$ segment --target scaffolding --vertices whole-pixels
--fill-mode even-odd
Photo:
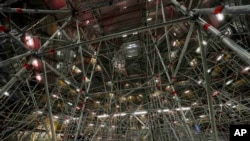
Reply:
[[[41,9],[4,7],[0,7],[1,17],[8,19],[7,22],[1,21],[0,28],[1,47],[0,68],[0,110],[0,140],[38,141],[42,140],[63,141],[114,141],[204,141],[221,141],[229,139],[229,127],[233,124],[249,124],[250,92],[250,80],[249,25],[246,21],[249,10],[249,5],[243,3],[224,0],[223,3],[207,6],[191,1],[161,0],[145,1],[139,0],[136,4],[131,0],[126,0],[127,6],[118,0],[108,1],[77,1],[61,0],[65,3],[60,7],[44,0],[48,9]],[[24,17],[32,15],[41,15],[28,25],[22,26],[14,19],[7,17],[14,13]],[[222,17],[226,18],[226,22],[220,21]],[[121,7],[117,12],[117,6]]]

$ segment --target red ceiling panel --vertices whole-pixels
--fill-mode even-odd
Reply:
[[[65,0],[44,0],[47,5],[49,8],[50,9],[60,9],[66,6]]]

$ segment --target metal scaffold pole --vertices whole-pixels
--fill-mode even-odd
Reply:
[[[205,1],[157,0],[134,1],[110,0],[105,3],[91,0],[57,0],[31,1],[9,0],[1,4],[0,15],[0,72],[0,140],[34,140],[65,141],[183,141],[216,141],[229,140],[229,124],[248,124],[250,97],[248,93],[250,82],[250,53],[248,49],[250,42],[247,15],[250,11],[250,6],[244,1],[221,1],[222,5],[216,7],[219,3],[214,0]],[[26,8],[12,8],[18,5]]]
[[[5,93],[3,92],[7,92],[18,80],[20,76],[21,77],[22,74],[26,72],[26,69],[25,68],[21,68],[14,76],[15,77],[12,77],[0,90],[0,95],[1,93],[0,97],[1,96]]]
[[[56,136],[54,124],[52,109],[51,104],[49,91],[48,84],[48,79],[46,69],[45,61],[43,60],[42,59],[43,67],[44,77],[45,81],[44,79],[45,86],[45,90],[47,101],[47,106],[49,114],[50,125],[50,129],[52,133],[52,141],[56,141]]]
[[[205,79],[205,87],[207,95],[208,104],[209,108],[209,112],[210,118],[213,134],[213,140],[216,141],[218,140],[218,137],[216,125],[215,115],[213,107],[212,95],[212,91],[210,83],[211,82],[207,71],[208,70],[206,58],[205,49],[204,45],[202,43],[202,37],[201,32],[199,26],[197,32],[199,40],[199,44],[201,47],[201,55],[203,68],[203,72]]]
[[[238,6],[229,6],[225,5],[227,6],[220,6],[213,8],[208,8],[198,9],[194,9],[192,10],[194,15],[199,14],[220,14],[218,13],[225,14],[236,14],[234,15],[243,14],[249,14],[250,12],[250,5]]]
[[[172,63],[171,52],[171,48],[169,36],[168,33],[169,35],[168,31],[169,33],[167,26],[164,26],[165,38],[167,43],[168,57],[169,63]],[[164,9],[163,0],[161,0],[161,10],[162,14],[163,22],[166,22],[165,10]],[[171,68],[171,75],[173,72],[173,68]]]
[[[78,123],[75,135],[74,141],[77,141],[77,137],[80,131],[80,128],[82,123],[83,113],[85,109],[87,99],[89,98],[87,97],[84,98],[84,103],[82,108],[81,111],[79,119],[79,123]],[[96,62],[93,66],[92,71],[90,77],[90,83],[88,83],[86,91],[86,93],[88,93],[92,83],[91,83],[95,70]],[[98,50],[95,57],[99,54],[99,50],[101,45],[101,43],[100,41],[98,48]]]
[[[71,10],[70,9],[56,10],[50,10],[36,9],[32,9],[16,8],[2,8],[1,6],[0,11],[0,12],[11,13],[30,13],[49,14],[65,13],[71,13]]]
[[[195,27],[195,23],[192,23],[191,25],[185,41],[184,45],[179,58],[178,63],[174,72],[173,77],[176,77],[177,74],[181,65],[182,61],[187,49],[189,43],[193,32]]]
[[[19,55],[15,56],[11,58],[0,62],[0,67],[2,67],[14,62],[18,60],[19,59],[24,58],[22,57],[26,57],[35,53],[32,51],[27,51],[26,53]]]

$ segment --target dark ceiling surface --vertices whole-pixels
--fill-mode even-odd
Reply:
[[[250,90],[249,72],[250,68],[249,39],[249,0],[225,0],[221,1],[213,0],[152,0],[33,0],[0,0],[0,110],[0,140],[43,140],[64,141],[69,140],[80,141],[104,140],[127,141],[170,141],[174,140],[181,141],[223,141],[229,139],[229,125],[234,124],[249,124]]]

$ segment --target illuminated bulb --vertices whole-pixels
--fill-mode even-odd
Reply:
[[[127,34],[125,34],[121,36],[124,38],[127,37]]]
[[[227,28],[227,32],[226,30],[225,35],[231,35],[232,34],[232,30],[229,28]]]
[[[133,32],[133,35],[137,35],[139,33],[137,32]]]
[[[121,113],[120,116],[126,116],[128,114],[125,113]]]
[[[32,62],[32,66],[35,67],[39,67],[39,64],[37,59],[34,59]]]
[[[58,31],[57,35],[60,36],[61,36],[61,31]]]
[[[176,46],[176,41],[174,41],[173,44],[173,46]]]
[[[202,42],[203,45],[207,45],[207,43],[204,39]]]
[[[102,69],[100,65],[97,65],[95,69],[95,71],[99,71],[98,72],[102,71]]]
[[[33,39],[31,39],[26,42],[28,46],[32,47],[33,45],[34,47],[34,43]]]
[[[78,92],[82,91],[78,88],[75,90]]]
[[[125,87],[129,87],[129,84],[127,83],[126,82]]]
[[[71,106],[74,105],[70,102],[66,103]]]
[[[87,126],[93,127],[95,125],[91,123],[92,124],[90,124]]]
[[[230,85],[233,81],[234,80],[230,80],[226,82],[226,85]]]
[[[61,51],[57,51],[57,55],[60,56],[62,55],[62,52]]]
[[[120,101],[126,101],[126,97],[122,97],[121,96]]]
[[[161,113],[163,111],[161,110],[157,110],[158,113]]]
[[[174,40],[176,41],[173,41],[172,45],[175,47],[179,47],[180,45],[180,41],[178,40]]]
[[[178,35],[174,32],[173,35],[176,36]]]
[[[147,111],[137,111],[139,112],[134,112],[134,115],[142,115],[147,114]]]
[[[208,69],[207,72],[210,73],[212,69]]]
[[[90,61],[88,62],[92,65],[96,64],[97,60],[95,57],[91,57]]]
[[[58,70],[61,66],[62,65],[58,63],[56,66],[56,67]]]
[[[224,19],[224,15],[220,13],[218,14],[216,14],[217,19],[220,21],[222,21]]]
[[[197,104],[199,103],[195,102],[191,105],[194,106],[199,105]]]
[[[78,110],[82,109],[78,106],[75,108]]]
[[[148,0],[148,2],[152,2],[154,0]]]
[[[42,76],[40,74],[36,74],[36,77],[35,77],[37,81],[40,81],[38,82],[42,81]]]
[[[128,114],[124,113],[117,113],[119,114],[114,114],[114,117],[122,116],[126,116]]]
[[[25,40],[29,40],[32,39],[30,35],[26,35],[25,38]]]
[[[43,112],[41,111],[37,111],[38,114],[43,114]]]
[[[146,19],[148,20],[146,21],[151,21],[153,19],[150,17]]]
[[[26,35],[25,38],[26,45],[29,47],[33,47],[34,46],[34,42],[33,38],[29,35]]]
[[[64,121],[64,124],[68,124],[70,121],[71,120],[67,119]]]
[[[212,94],[212,96],[215,96],[219,94],[221,92],[217,91],[214,91]]]
[[[52,96],[53,98],[57,98],[58,100],[59,96],[54,94]]]
[[[112,86],[112,82],[110,81],[108,81],[107,84],[108,86]]]
[[[207,117],[205,116],[207,115],[201,115],[198,117],[203,118]]]
[[[173,59],[177,57],[177,51],[171,51],[171,55],[170,53],[171,58],[173,58]]]
[[[87,26],[90,22],[88,19],[86,22]]]
[[[77,66],[73,65],[72,67],[72,71],[76,74],[78,74],[82,72]]]
[[[169,112],[171,110],[167,109],[162,109],[164,110],[158,110],[156,111],[160,113],[163,112]]]
[[[112,99],[114,96],[114,94],[113,93],[109,93],[109,95]]]
[[[176,111],[183,111],[190,110],[190,107],[183,107],[179,108],[176,108]]]
[[[249,66],[245,68],[240,72],[243,74],[249,73],[247,72],[250,70],[250,66]]]
[[[100,101],[97,101],[94,103],[99,104],[100,104]]]
[[[106,118],[110,116],[106,114],[105,114],[103,115],[98,115],[97,118]]]
[[[131,44],[126,48],[130,48],[128,49],[133,48],[137,47],[137,45],[135,44]]]
[[[200,80],[196,83],[201,84],[202,84],[203,80]]]
[[[58,116],[54,116],[55,120],[56,119],[60,118]]]
[[[188,90],[184,92],[185,94],[190,93],[190,90]]]
[[[65,83],[69,85],[72,84],[67,80],[65,80]]]
[[[250,69],[250,67],[247,67],[242,70],[244,71],[249,71]]]
[[[167,109],[163,109],[163,112],[169,112],[171,110]]]
[[[217,61],[219,61],[223,58],[224,54],[222,54],[218,56],[216,60]]]
[[[197,64],[198,63],[196,58],[194,58],[194,60],[193,58],[189,64],[193,67],[195,67]]]
[[[9,93],[7,92],[2,93],[6,96],[9,96]]]
[[[201,53],[201,47],[198,47],[195,52],[199,54]]]
[[[159,79],[155,79],[155,83],[159,83],[161,81]]]

